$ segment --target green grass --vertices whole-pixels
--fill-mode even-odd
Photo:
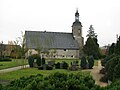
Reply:
[[[12,59],[12,61],[2,62],[0,62],[0,70],[3,69],[13,67],[19,66],[24,64],[22,63],[27,64],[28,64],[28,60],[24,59],[24,62],[23,59]]]
[[[25,77],[29,77],[27,76],[34,75],[41,74],[45,76],[47,76],[52,73],[58,72],[67,73],[77,73],[82,71],[80,70],[76,71],[72,71],[63,69],[59,69],[47,70],[39,70],[36,68],[25,68],[27,69],[23,69],[11,72],[5,73],[1,73],[0,76],[0,80],[10,80],[10,81],[15,79],[19,79],[19,78],[24,76]],[[89,74],[90,74],[90,72],[86,71],[88,72],[84,72],[82,73]]]

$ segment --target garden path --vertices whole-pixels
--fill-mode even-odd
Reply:
[[[30,66],[28,65],[23,65],[25,66],[20,66],[9,68],[0,70],[0,73],[4,73],[14,71],[25,68],[28,68]]]
[[[108,84],[100,81],[100,78],[103,77],[103,74],[100,74],[100,70],[102,69],[101,61],[99,59],[98,64],[98,66],[94,66],[93,70],[91,70],[91,75],[93,76],[93,80],[94,79],[96,84],[102,86],[100,87],[104,87],[108,85]]]
[[[103,76],[104,75],[99,73],[102,68],[101,61],[100,59],[98,62],[98,66],[94,66],[93,69],[88,69],[83,71],[91,71],[91,75],[93,76],[93,80],[94,79],[96,84],[102,86],[100,87],[104,87],[108,85],[108,83],[101,82],[100,80],[101,76],[102,78]]]

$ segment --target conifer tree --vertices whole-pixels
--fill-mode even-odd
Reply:
[[[98,41],[97,38],[97,36],[95,32],[94,33],[94,29],[91,24],[90,27],[88,31],[87,38],[88,36],[86,43],[83,48],[84,53],[88,55],[89,57],[91,55],[96,59],[100,58],[101,55],[99,49],[99,45],[97,41]]]
[[[120,55],[120,35],[119,37],[116,44],[115,50],[115,54]]]
[[[109,46],[108,54],[110,55],[114,53],[115,53],[115,43],[112,43],[110,47]]]

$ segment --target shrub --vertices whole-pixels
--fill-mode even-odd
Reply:
[[[90,69],[92,69],[94,65],[94,60],[93,56],[89,56],[88,62],[89,68]]]
[[[40,70],[43,70],[43,66],[38,66],[39,71]]]
[[[42,58],[42,65],[46,64],[45,63],[45,58]]]
[[[36,58],[37,60],[36,62],[38,66],[41,66],[41,57],[39,56]]]
[[[120,90],[120,79],[116,80],[110,84],[110,85],[105,88],[105,90]]]
[[[103,59],[101,61],[102,66],[106,66],[105,65],[107,62],[108,61],[114,57],[116,56],[113,54],[108,56],[107,56]]]
[[[57,72],[55,73],[53,73],[48,76],[44,76],[40,74],[34,76],[32,75],[28,77],[22,77],[19,79],[13,81],[9,84],[5,86],[2,86],[0,83],[0,90],[120,90],[120,79],[119,79],[115,81],[110,85],[109,85],[106,87],[101,87],[95,84],[95,82],[90,75],[82,73],[82,72],[77,73],[73,74],[73,73],[70,74]]]
[[[2,64],[0,64],[0,66],[5,66]]]
[[[43,64],[42,66],[39,66],[38,69],[41,70],[52,70],[54,68],[52,66],[46,65],[45,68]]]
[[[5,58],[0,58],[0,62],[9,61],[13,61],[8,57],[3,57]]]
[[[3,90],[3,87],[1,83],[0,86],[0,90]]]
[[[62,69],[68,69],[68,64],[69,63],[63,62]]]
[[[37,66],[41,66],[41,57],[38,55],[32,55],[28,57],[28,62],[31,68],[32,67],[33,67],[34,60],[36,59]]]
[[[85,69],[87,67],[87,63],[86,58],[87,57],[83,56],[81,58],[81,64],[80,65],[82,69]]]
[[[117,77],[116,75],[119,75],[117,70],[119,70],[119,67],[118,67],[119,65],[118,65],[120,61],[120,56],[117,56],[108,61],[105,66],[105,69],[107,73],[107,77],[108,77],[108,79],[112,81],[113,79],[116,79]],[[118,69],[116,70],[116,69]],[[114,77],[114,76],[116,76]],[[116,68],[115,68],[116,67]],[[116,78],[115,77],[116,77]]]
[[[113,74],[113,79],[117,79],[120,78],[120,58],[119,61],[117,65],[115,66]]]
[[[51,66],[47,65],[46,68],[46,70],[52,70],[54,68]]]
[[[55,68],[58,69],[60,69],[60,63],[58,61],[56,65],[55,63]]]
[[[40,74],[33,76],[27,77],[23,77],[19,79],[13,81],[9,84],[6,86],[5,86],[3,90],[101,90],[99,86],[95,85],[95,83],[91,76],[86,74],[83,74],[82,72],[74,74],[72,73],[70,74],[57,72],[52,74],[51,74],[48,76],[42,77],[44,76]]]
[[[28,62],[30,67],[34,67],[33,66],[34,59],[33,56],[29,56],[28,58]]]

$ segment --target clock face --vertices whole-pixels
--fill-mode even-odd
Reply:
[[[79,20],[79,17],[76,17],[76,20]]]

